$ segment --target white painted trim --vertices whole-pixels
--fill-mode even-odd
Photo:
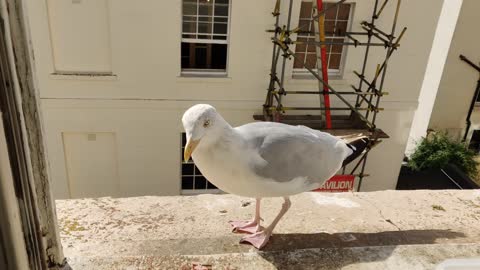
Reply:
[[[454,33],[462,5],[463,0],[444,0],[437,25],[433,42],[430,54],[419,96],[419,104],[414,116],[407,144],[406,152],[407,156],[413,152],[417,141],[426,135],[433,109],[438,90]]]
[[[228,76],[226,71],[219,71],[211,69],[199,70],[201,69],[183,69],[181,73],[181,77],[211,77],[215,78],[219,77],[220,78]]]
[[[90,73],[80,74],[58,73],[53,73],[48,76],[52,79],[57,80],[77,80],[96,81],[114,81],[118,79],[117,75],[111,74],[104,74]]]
[[[228,44],[228,40],[214,39],[198,39],[186,38],[182,38],[182,42],[189,43],[194,43],[211,44]],[[207,35],[209,34],[204,34]]]

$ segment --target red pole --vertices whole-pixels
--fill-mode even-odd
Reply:
[[[322,44],[320,48],[321,56],[322,74],[322,78],[325,84],[323,84],[324,98],[324,103],[326,110],[325,109],[326,128],[332,128],[330,108],[330,102],[328,93],[329,89],[327,85],[328,83],[328,73],[327,58],[326,45]],[[319,30],[319,36],[320,42],[325,42],[325,27],[324,23],[325,19],[325,15],[323,14],[318,18]],[[317,0],[317,8],[319,12],[323,10],[323,0]]]

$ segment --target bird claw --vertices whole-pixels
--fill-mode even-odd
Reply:
[[[267,243],[272,233],[264,230],[244,237],[243,236],[239,243],[248,243],[254,246],[255,248],[260,249],[264,247]]]
[[[253,221],[229,221],[229,224],[233,226],[232,231],[238,233],[249,233],[253,234],[261,230],[262,228],[257,222]]]

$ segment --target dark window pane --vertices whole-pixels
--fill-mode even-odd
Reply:
[[[316,68],[316,54],[307,54],[305,62],[305,66],[312,69],[315,68]]]
[[[214,33],[217,34],[227,34],[227,24],[224,24],[218,23],[214,25]]]
[[[228,23],[228,18],[218,17],[214,17],[214,22],[219,23]]]
[[[215,8],[215,16],[228,16],[228,5],[216,5]]]
[[[212,49],[211,56],[212,54],[211,64],[211,68],[216,69],[226,69],[227,55],[227,44],[212,44]]]
[[[332,45],[330,45],[333,41],[334,43],[334,39],[329,39],[328,37],[325,41],[327,42],[325,43],[331,43],[328,45],[326,45],[326,52],[329,53],[331,49]]]
[[[197,20],[197,16],[195,15],[190,15],[188,16],[183,16],[183,22],[196,22]]]
[[[307,46],[307,52],[311,52],[315,53],[316,51],[316,45],[311,44]]]
[[[349,18],[350,9],[350,5],[348,4],[341,4],[339,8],[338,17],[339,20],[348,20]]]
[[[296,52],[305,52],[306,50],[306,44],[296,44],[295,51]],[[307,40],[308,39],[303,37],[299,37],[298,36],[297,41],[302,42],[306,42]]]
[[[184,34],[183,33],[182,38],[186,38],[195,39],[197,36],[194,34]]]
[[[193,2],[188,1],[184,1],[183,4],[183,15],[196,15],[197,11],[197,5],[196,1],[191,1]]]
[[[300,14],[300,18],[311,18],[312,6],[312,2],[308,2],[302,1],[301,3]]]
[[[229,0],[215,0],[215,3],[218,4],[228,4],[229,2]]]
[[[182,146],[183,148],[186,144],[186,135],[183,131],[182,136]]]
[[[336,24],[335,35],[338,36],[345,36],[345,32],[347,31],[347,22],[337,22]]]
[[[324,5],[324,9],[328,9],[325,13],[325,19],[328,20],[335,20],[337,13],[338,5],[335,7],[332,6],[334,5]]]
[[[182,43],[181,46],[181,66],[182,68],[186,68],[190,66],[190,48],[189,43]]]
[[[207,181],[207,189],[217,189],[217,187],[213,184]]]
[[[299,23],[299,27],[301,27],[301,31],[305,31],[306,32],[310,31],[311,33],[310,24],[311,24],[309,20],[300,20]],[[302,33],[302,35],[308,35],[308,33]]]
[[[212,24],[210,23],[199,22],[198,25],[198,33],[204,33],[208,34],[212,33]]]
[[[193,189],[193,177],[182,177],[182,189]]]
[[[207,182],[205,178],[201,176],[198,176],[196,177],[195,178],[194,188],[196,189],[206,189],[207,185]]]
[[[227,49],[227,44],[211,44],[189,43],[182,43],[182,68],[199,69],[226,69]],[[184,60],[183,61],[183,57],[188,59]]]
[[[182,164],[182,175],[194,175],[194,164],[193,164],[189,163],[191,164]]]
[[[183,25],[182,31],[186,33],[195,33],[196,31],[196,23],[194,22],[184,22]]]
[[[329,69],[339,69],[340,67],[341,54],[331,54],[330,56],[329,65]]]
[[[342,53],[343,47],[342,45],[332,45],[332,52],[335,53]],[[332,42],[337,43],[343,43],[344,41],[344,39],[333,39]]]
[[[211,23],[213,21],[213,17],[207,16],[209,17],[204,17],[200,16],[199,18],[199,22],[207,22]]]
[[[305,60],[305,54],[303,53],[296,53],[297,57],[295,57],[294,64],[294,68],[304,68],[303,64]]]
[[[196,48],[195,46],[194,49],[194,61],[197,69],[198,68],[207,68],[207,45],[205,44],[197,44]]]
[[[212,15],[213,6],[211,2],[205,2],[201,1],[199,5],[199,15]]]
[[[325,21],[325,34],[328,36],[332,36],[334,34],[335,26],[335,21]]]

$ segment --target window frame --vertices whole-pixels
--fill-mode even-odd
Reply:
[[[344,74],[345,67],[348,49],[349,46],[344,46],[342,50],[340,61],[339,69],[328,69],[328,73],[329,79],[342,79]],[[292,79],[317,79],[305,68],[294,68],[294,61],[292,61]],[[347,31],[351,31],[352,26],[353,22],[353,16],[355,8],[355,3],[350,2],[342,3],[343,4],[350,5],[350,8],[347,23]],[[309,36],[304,36],[300,34],[297,34],[297,38],[315,38],[315,35]],[[302,0],[300,5],[304,2],[311,2],[315,0]],[[329,2],[324,2],[324,4],[335,4],[336,2],[327,1]],[[326,39],[337,38],[339,37],[325,36]],[[306,48],[306,52],[305,57],[306,58],[308,54],[308,48]],[[338,13],[338,9],[335,20],[337,22]],[[300,10],[299,12],[298,20],[300,23]],[[344,37],[344,42],[346,42],[347,36]],[[296,52],[296,45],[295,47],[295,54]],[[315,67],[314,70],[318,70]]]
[[[183,12],[183,0],[181,1],[180,32],[180,48],[182,43],[193,43],[216,44],[223,44],[227,45],[226,52],[227,50],[226,57],[225,69],[183,69],[181,66],[182,56],[180,52],[180,77],[227,77],[229,69],[230,47],[230,28],[231,22],[232,4],[232,0],[228,0],[227,32],[225,35],[226,39],[225,40],[213,39],[207,40],[209,39],[187,38],[183,38],[184,33],[183,30],[183,17],[185,16]],[[198,22],[196,28],[196,33],[187,32],[184,34],[193,34],[198,35]],[[214,18],[215,16],[198,15],[198,6],[197,9],[197,16],[210,17]],[[215,3],[211,3],[213,4],[213,13],[214,11]],[[204,34],[209,35],[214,36],[213,32],[212,34]],[[222,36],[222,33],[217,35]],[[219,17],[225,17],[223,16],[216,16]]]

